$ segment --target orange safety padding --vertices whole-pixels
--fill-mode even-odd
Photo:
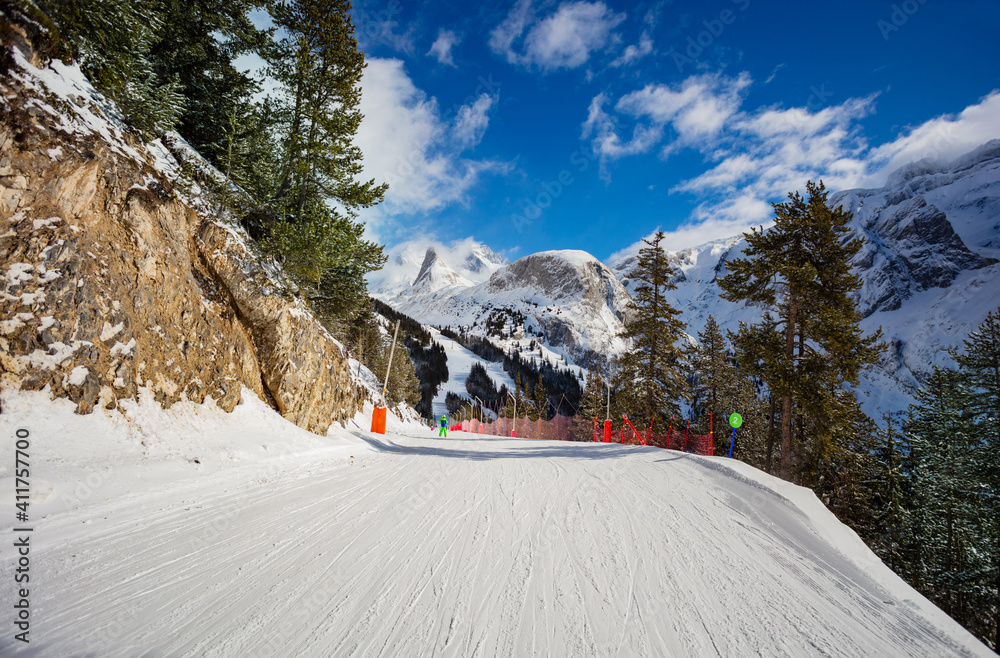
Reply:
[[[386,419],[387,409],[385,408],[376,406],[373,412],[372,421],[371,432],[381,434],[385,434],[386,428]]]

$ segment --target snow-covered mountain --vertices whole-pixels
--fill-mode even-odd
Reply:
[[[995,140],[949,163],[917,162],[892,173],[883,188],[842,191],[831,196],[831,202],[853,212],[852,234],[863,239],[863,247],[853,264],[863,283],[857,297],[868,333],[882,327],[889,348],[880,365],[869,372],[861,386],[863,404],[869,413],[904,409],[933,366],[948,363],[948,348],[954,347],[1000,303],[1000,140]],[[620,337],[638,251],[638,244],[605,266],[585,251],[551,251],[527,256],[507,265],[497,265],[487,277],[472,278],[468,266],[452,267],[431,250],[426,250],[420,267],[409,266],[414,274],[409,284],[372,286],[372,294],[426,324],[469,327],[474,334],[496,333],[496,321],[524,314],[524,329],[540,337],[536,341],[582,366],[607,362],[625,349]],[[741,257],[746,244],[742,235],[674,251],[665,245],[677,272],[672,301],[681,311],[691,337],[703,329],[709,315],[713,315],[724,330],[737,330],[740,321],[756,322],[761,310],[721,299],[717,278],[725,275],[727,260]],[[413,245],[397,249],[398,256],[415,260]],[[496,255],[481,245],[467,245],[466,250]],[[510,325],[506,342],[518,337],[516,328]]]
[[[398,245],[389,251],[386,265],[379,271],[369,275],[369,290],[373,296],[388,301],[397,297],[411,298],[417,295],[437,292],[442,290],[469,287],[486,280],[498,269],[507,264],[506,260],[487,246],[470,238],[447,245],[428,241],[414,241]]]
[[[594,363],[605,363],[624,349],[624,344],[618,336],[630,296],[613,272],[589,253],[573,250],[551,251],[529,255],[498,269],[487,279],[477,284],[463,283],[454,271],[445,269],[429,249],[423,267],[411,286],[404,291],[389,295],[382,289],[372,290],[373,295],[423,323],[437,326],[468,327],[475,333],[494,336],[499,344],[519,342],[527,336],[578,366],[586,367]]]

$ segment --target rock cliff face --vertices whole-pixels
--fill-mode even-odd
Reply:
[[[279,274],[263,263],[240,228],[195,203],[197,184],[169,174],[169,164],[180,169],[161,144],[148,148],[118,129],[107,106],[102,111],[79,72],[53,62],[48,69],[36,70],[18,53],[16,67],[0,80],[0,338],[0,379],[3,385],[37,390],[49,387],[53,395],[71,398],[83,414],[99,405],[110,408],[147,386],[165,407],[183,398],[199,402],[210,396],[228,412],[238,403],[244,387],[266,400],[291,421],[314,432],[324,433],[331,423],[354,415],[361,397],[352,383],[344,350],[309,313],[283,290]]]
[[[629,295],[610,269],[585,252],[569,250],[536,253],[522,258],[496,272],[485,285],[490,295],[522,300],[536,297],[541,303],[536,308],[522,305],[525,315],[531,317],[544,334],[549,345],[559,348],[577,364],[586,367],[597,365],[608,368],[608,354],[614,354],[623,347],[618,336],[629,309]]]

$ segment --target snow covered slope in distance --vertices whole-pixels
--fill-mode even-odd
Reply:
[[[597,363],[605,364],[625,348],[619,336],[630,296],[612,271],[591,255],[583,251],[562,250],[542,252],[524,257],[495,271],[487,280],[473,286],[448,288],[425,291],[414,286],[407,292],[388,298],[377,290],[372,294],[427,325],[465,327],[480,335],[488,335],[487,325],[506,321],[518,314],[524,315],[523,326],[508,326],[508,332],[529,332],[539,342],[576,365],[585,367]]]
[[[466,386],[466,382],[474,364],[479,362],[485,369],[498,391],[505,384],[510,391],[515,391],[515,383],[499,364],[484,360],[455,341],[441,334],[438,330],[430,328],[432,339],[443,347],[446,355],[449,374],[449,379],[441,384],[432,403],[433,418],[438,419],[447,413],[446,404],[446,397],[449,392],[475,403],[468,392]]]
[[[31,643],[23,646],[10,631],[0,635],[2,656],[272,656],[306,658],[353,656],[810,656],[993,656],[992,652],[889,570],[808,491],[722,457],[705,458],[648,447],[521,440],[453,432],[441,439],[431,428],[390,418],[387,435],[370,435],[367,415],[320,437],[294,427],[249,394],[231,415],[209,405],[178,404],[165,411],[152,401],[77,417],[71,403],[34,392],[3,395],[0,436],[26,426],[31,434]],[[15,602],[14,562],[8,551],[0,562],[0,600]],[[13,491],[14,441],[0,443],[0,486]],[[13,513],[0,517],[0,532],[15,542]]]

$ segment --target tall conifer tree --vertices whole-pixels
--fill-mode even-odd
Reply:
[[[984,505],[990,544],[992,580],[986,587],[992,590],[993,606],[992,632],[994,649],[1000,649],[1000,308],[989,313],[985,320],[964,342],[964,353],[952,353],[958,365],[961,379],[974,393],[968,403],[968,411],[975,417],[979,431],[979,439],[976,443],[977,466],[984,492]]]
[[[857,385],[861,370],[877,361],[881,331],[865,337],[859,326],[861,317],[850,295],[860,288],[860,281],[850,270],[851,260],[861,247],[860,239],[846,240],[852,214],[840,208],[829,208],[825,186],[809,181],[806,186],[808,198],[790,192],[788,202],[773,205],[776,225],[767,231],[752,229],[746,236],[745,258],[731,260],[727,265],[731,272],[719,280],[725,300],[758,303],[766,308],[765,316],[755,331],[740,331],[736,343],[760,359],[763,378],[780,403],[781,429],[780,475],[785,479],[792,479],[794,431],[802,441],[806,429],[805,414],[813,416],[809,426],[817,441],[828,442],[838,419],[829,413],[844,406],[836,404],[835,393],[845,383]],[[777,333],[782,341],[773,340]]]
[[[923,516],[920,533],[911,533],[911,556],[912,568],[919,570],[918,582],[921,590],[947,613],[966,626],[973,613],[972,606],[979,568],[977,557],[981,518],[979,514],[979,485],[975,465],[977,432],[971,407],[973,394],[957,371],[937,368],[916,396],[917,401],[911,408],[905,429],[913,462],[910,476],[915,505]]]
[[[366,296],[365,274],[380,267],[386,261],[381,247],[364,239],[364,225],[356,220],[358,210],[380,203],[388,186],[356,180],[362,169],[362,153],[353,141],[362,118],[359,108],[364,56],[357,48],[348,0],[292,0],[273,5],[271,12],[276,24],[286,33],[269,54],[270,73],[285,93],[277,107],[277,120],[282,132],[277,167],[276,186],[270,204],[277,217],[268,228],[270,248],[296,277],[304,293],[336,332],[352,317]]]
[[[682,352],[678,343],[686,325],[679,319],[680,311],[667,302],[666,293],[677,288],[671,279],[674,273],[661,243],[665,236],[661,230],[650,239],[644,239],[645,246],[639,251],[637,267],[629,276],[639,282],[633,300],[631,311],[625,322],[625,330],[620,336],[629,342],[629,348],[617,363],[618,370],[615,376],[615,385],[629,414],[645,426],[654,421],[662,421],[674,414],[679,415],[679,401],[687,396],[687,387],[682,366]]]
[[[258,82],[234,65],[234,61],[243,54],[265,52],[271,40],[269,31],[256,28],[249,16],[250,12],[263,7],[267,3],[256,0],[157,0],[156,4],[163,23],[158,32],[159,39],[149,53],[157,74],[163,80],[177,79],[184,90],[184,109],[177,130],[198,152],[222,170],[223,156],[227,149],[225,137],[228,132],[244,149],[259,137],[260,130],[250,125],[246,131],[233,130],[231,119],[252,120],[253,104],[252,98],[259,88]]]
[[[736,374],[725,344],[725,339],[714,316],[709,315],[704,330],[698,333],[698,343],[689,349],[689,360],[694,374],[693,397],[694,414],[701,415],[708,413],[714,414],[716,430],[713,445],[719,444],[719,436],[725,431],[720,422],[720,413],[736,411],[731,400]]]
[[[600,374],[600,369],[597,365],[588,371],[584,392],[574,419],[573,429],[576,439],[580,441],[593,441],[595,428],[594,423],[596,418],[597,424],[597,433],[599,437],[603,436],[603,424],[607,417],[607,388]]]

